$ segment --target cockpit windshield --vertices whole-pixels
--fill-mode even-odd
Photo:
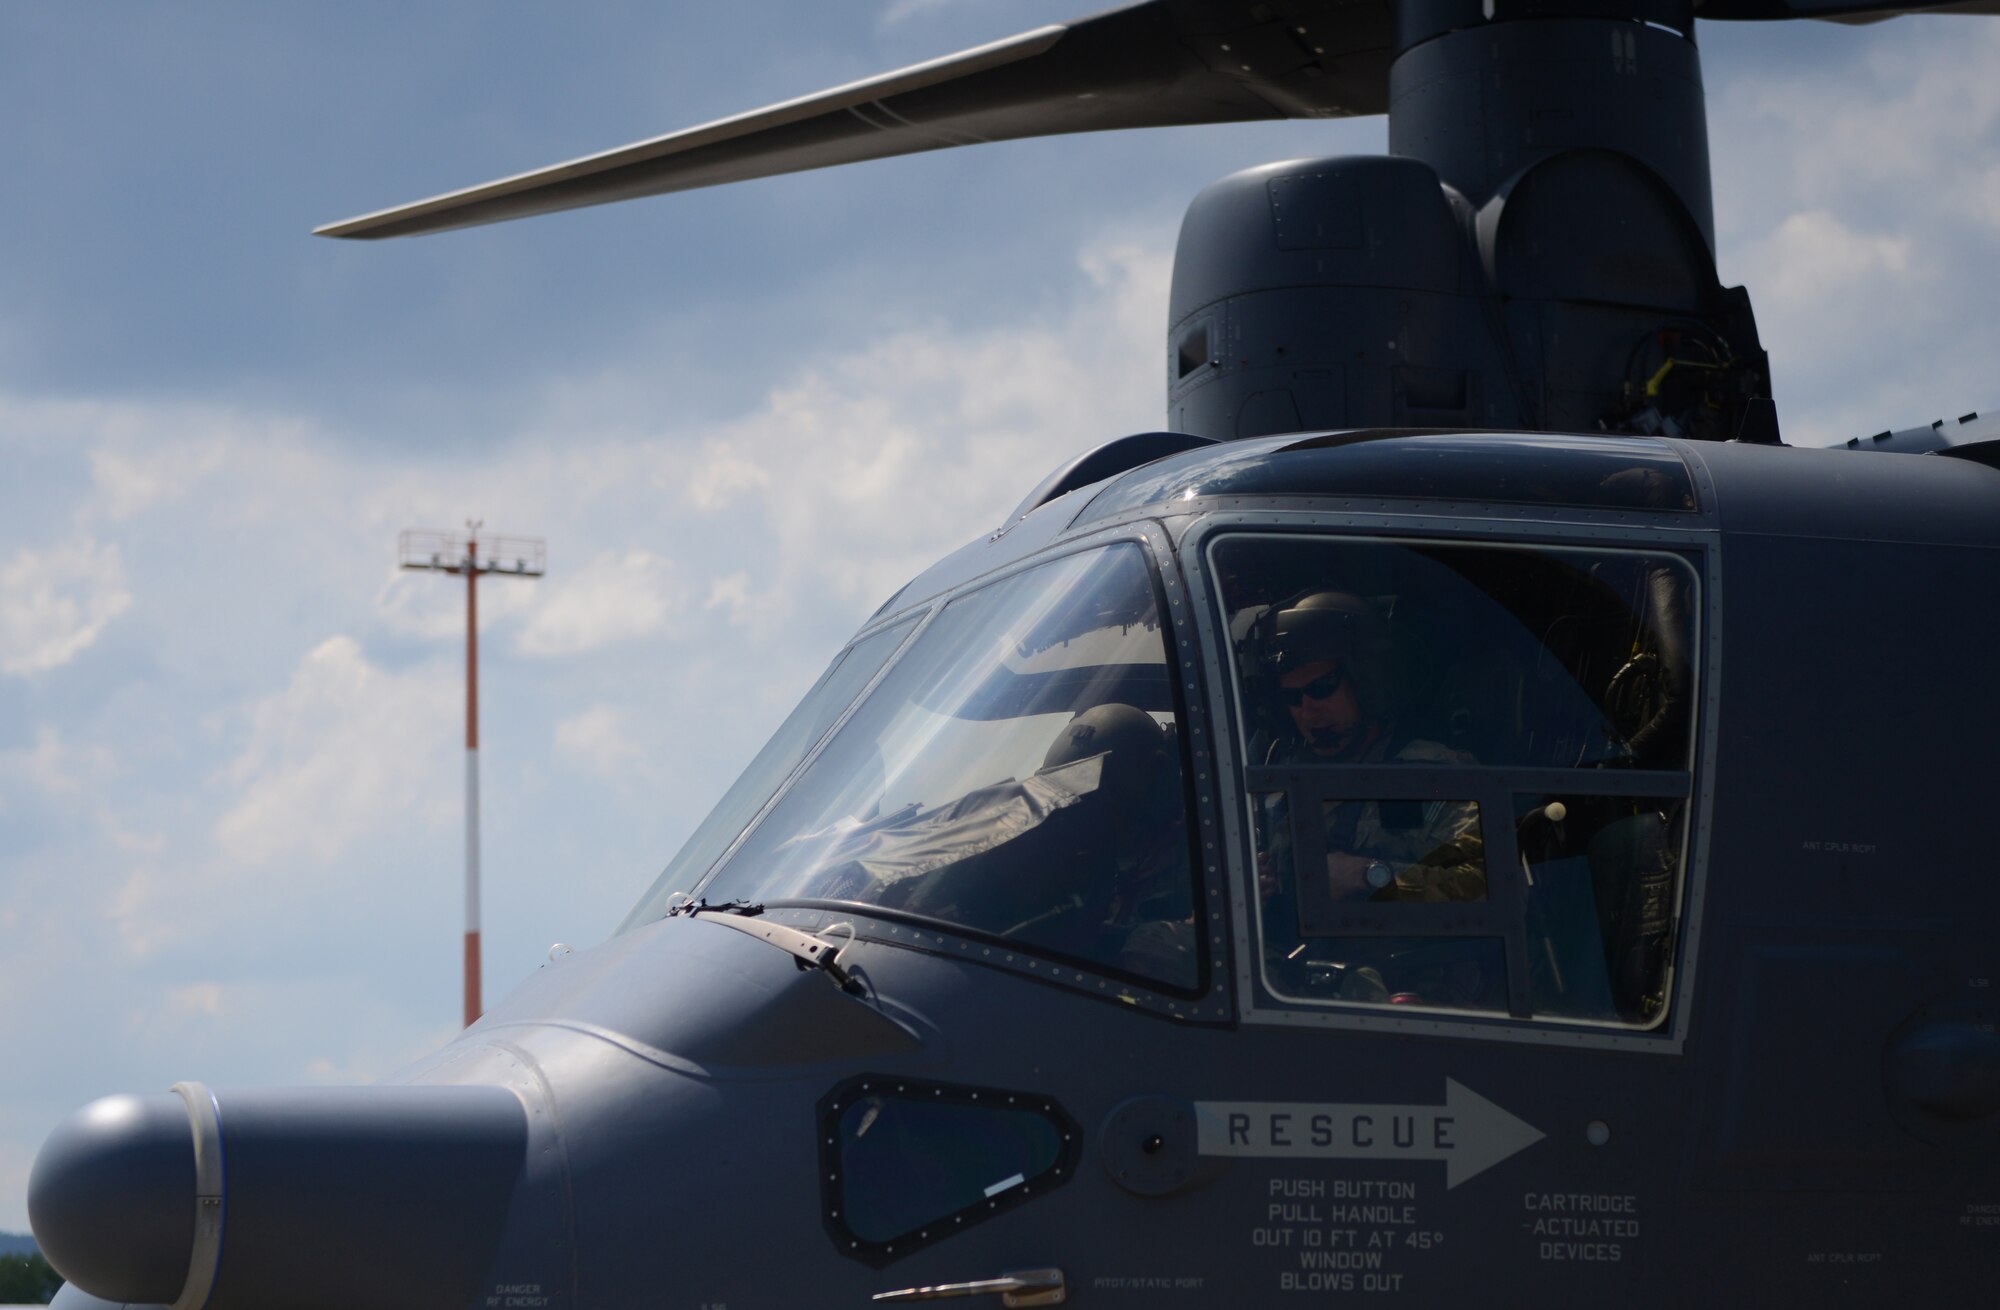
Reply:
[[[945,606],[698,892],[706,901],[834,902],[909,915],[1173,988],[1193,989],[1200,981],[1175,684],[1149,566],[1140,547],[1127,543],[1069,555],[971,592]]]
[[[910,633],[914,619],[878,630],[843,651],[704,819],[621,926],[620,931],[660,918],[674,903],[692,891],[728,847],[759,812]]]

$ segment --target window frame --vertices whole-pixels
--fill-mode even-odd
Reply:
[[[1249,1024],[1424,1033],[1524,1043],[1679,1053],[1689,1022],[1707,868],[1719,669],[1719,534],[1711,528],[1643,528],[1429,515],[1299,511],[1271,501],[1204,516],[1180,535],[1179,549],[1209,656],[1210,694],[1228,717],[1215,738],[1220,768],[1241,781],[1224,806],[1241,1022]],[[1468,547],[1677,556],[1698,592],[1690,607],[1694,668],[1689,720],[1691,748],[1688,770],[1514,768],[1507,766],[1251,766],[1239,760],[1244,743],[1240,678],[1211,553],[1221,541],[1241,536],[1288,537],[1361,545]],[[1540,793],[1685,797],[1681,853],[1665,984],[1668,1011],[1660,1023],[1644,1028],[1613,1021],[1383,1005],[1284,995],[1266,976],[1261,898],[1256,895],[1252,792],[1287,791],[1296,841],[1302,806],[1317,812],[1322,801],[1414,796],[1479,802],[1488,857],[1489,899],[1449,907],[1461,924],[1480,919],[1479,930],[1411,929],[1438,906],[1381,904],[1353,911],[1380,926],[1362,935],[1504,937],[1509,1011],[1527,1007],[1529,994],[1526,917],[1512,817],[1514,797]]]
[[[821,1217],[830,1237],[841,1254],[878,1269],[1057,1190],[1075,1176],[1082,1156],[1082,1129],[1054,1097],[1043,1094],[941,1082],[895,1075],[868,1074],[842,1081],[816,1104],[819,1142]],[[870,1241],[853,1232],[844,1221],[845,1200],[842,1192],[841,1117],[856,1100],[871,1094],[917,1101],[933,1098],[963,1105],[979,1105],[1039,1114],[1056,1128],[1060,1139],[1057,1157],[1050,1169],[980,1203],[937,1217],[912,1232],[882,1241]]]

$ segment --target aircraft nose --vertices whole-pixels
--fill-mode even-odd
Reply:
[[[194,1140],[187,1107],[178,1095],[118,1096],[100,1099],[74,1114],[47,1139],[30,1173],[28,1202],[31,1224],[44,1255],[64,1278],[111,1302],[169,1304],[178,1298],[187,1277],[194,1241],[196,1173]]]
[[[407,1310],[471,1304],[498,1253],[508,1213],[528,1173],[526,1102],[504,1086],[467,1084],[242,1089],[215,1093],[198,1083],[179,1083],[171,1096],[108,1098],[85,1108],[53,1134],[38,1157],[30,1178],[30,1220],[50,1262],[80,1289],[114,1304],[207,1306],[215,1310],[349,1310],[358,1305]],[[545,1195],[547,1171],[561,1167],[549,1138],[533,1162],[542,1170],[532,1195]]]

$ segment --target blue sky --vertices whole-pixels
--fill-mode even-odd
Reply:
[[[542,962],[549,943],[600,941],[850,630],[918,567],[992,523],[1057,461],[1101,438],[1160,425],[1166,275],[1181,206],[1214,177],[1271,158],[1381,151],[1380,120],[1201,129],[986,146],[414,240],[362,245],[309,238],[312,225],[692,124],[1079,13],[1041,0],[885,0],[672,7],[637,3],[45,4],[0,12],[0,837],[0,1229],[25,1229],[25,1177],[40,1139],[66,1111],[112,1090],[376,1078],[450,1037],[458,1007],[461,597],[440,578],[394,572],[396,532],[481,517],[494,529],[549,538],[549,577],[483,591],[487,989],[498,996]],[[1815,443],[2000,405],[1992,289],[2000,254],[2000,20],[1942,17],[1873,26],[1703,29],[1724,278],[1751,286],[1790,438]]]

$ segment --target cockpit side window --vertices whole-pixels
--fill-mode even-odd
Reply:
[[[1696,579],[1685,559],[1662,552],[1380,541],[1249,533],[1218,536],[1208,551],[1232,640],[1266,989],[1282,1001],[1406,1007],[1650,1029],[1665,1019],[1692,781]]]
[[[1195,918],[1180,702],[1152,569],[1141,546],[1123,543],[1063,556],[958,597],[942,609],[699,893],[704,899],[846,906],[928,922],[1175,991],[1197,992],[1206,974]]]

